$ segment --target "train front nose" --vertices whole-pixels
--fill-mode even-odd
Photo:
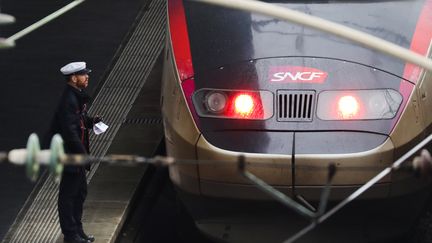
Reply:
[[[336,189],[332,199],[341,199],[372,178],[393,161],[393,144],[387,136],[360,132],[248,132],[230,131],[230,136],[237,139],[232,139],[231,143],[225,142],[224,149],[216,147],[203,137],[199,139],[197,146],[197,154],[199,159],[206,160],[212,160],[231,161],[231,163],[211,164],[199,164],[199,170],[201,191],[204,195],[240,198],[265,198],[264,194],[252,186],[239,172],[237,166],[237,161],[240,155],[246,155],[246,169],[267,183],[291,195],[294,186],[297,194],[301,195],[309,200],[318,200],[321,192],[322,186],[326,183],[328,175],[328,166],[332,164],[336,165],[337,172],[332,182]],[[390,177],[385,177],[369,194],[373,197],[386,197],[389,192]],[[253,153],[243,152],[246,148],[241,148],[242,144],[251,148],[255,146]],[[222,138],[227,136],[226,132],[222,132],[217,135],[213,134],[213,138],[218,137]]]
[[[271,58],[236,64],[198,74],[194,77],[195,91],[191,96],[197,116],[197,124],[202,134],[196,146],[198,159],[225,160],[232,161],[233,165],[199,165],[198,170],[202,194],[212,195],[223,185],[229,185],[233,188],[247,186],[248,182],[238,173],[235,162],[240,154],[245,154],[247,159],[247,169],[268,183],[283,190],[300,192],[314,199],[318,199],[321,187],[326,183],[329,163],[336,165],[337,172],[332,183],[342,191],[351,191],[370,179],[393,161],[394,144],[389,136],[404,106],[409,94],[400,90],[405,81],[396,76],[357,63],[323,58],[293,57],[287,58]],[[260,108],[249,116],[236,114],[233,110],[235,97],[244,93],[253,97],[253,104]],[[380,181],[381,185],[391,182],[391,178],[387,177]],[[237,196],[235,190],[230,193],[226,190],[226,195]]]
[[[194,78],[194,92],[190,94],[194,110],[196,114],[195,120],[201,135],[196,145],[197,159],[232,161],[232,164],[210,165],[198,165],[200,189],[203,194],[216,196],[221,193],[225,196],[238,197],[249,195],[258,196],[256,192],[244,193],[249,184],[238,172],[235,162],[240,154],[246,154],[248,169],[266,182],[283,190],[290,191],[295,190],[313,199],[319,199],[320,189],[327,181],[328,164],[336,164],[337,171],[333,184],[343,192],[351,191],[370,179],[393,161],[394,144],[389,136],[406,104],[413,86],[408,82],[387,72],[380,71],[368,66],[335,59],[303,57],[286,57],[284,58],[270,58],[235,64],[196,74]],[[258,109],[248,115],[239,115],[234,112],[234,101],[238,94],[246,94],[253,97],[253,105],[257,104]],[[385,177],[376,188],[384,188],[374,195],[382,196],[388,195],[390,177]],[[231,191],[221,188],[238,188]],[[341,192],[340,198],[348,194]],[[339,197],[337,193],[333,197]]]

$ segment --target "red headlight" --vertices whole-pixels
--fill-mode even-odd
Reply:
[[[254,101],[251,95],[247,94],[238,94],[234,99],[235,113],[241,116],[247,116],[251,114],[256,106]]]
[[[263,105],[262,98],[259,92],[235,92],[230,95],[229,107],[227,111],[226,115],[232,118],[255,119],[264,119],[264,109]]]
[[[193,94],[193,102],[199,116],[203,117],[226,118],[261,120],[270,118],[273,114],[273,96],[271,92],[265,91],[246,91],[224,90],[218,90],[202,89]]]
[[[383,119],[392,119],[396,115],[402,100],[402,96],[397,91],[390,89],[382,89],[378,90],[360,90],[338,91],[324,91],[319,94],[317,112],[318,117],[323,120],[360,120]]]
[[[342,119],[350,119],[355,118],[359,111],[360,106],[357,100],[354,96],[348,95],[347,96],[343,96],[339,99],[338,104],[338,113]]]

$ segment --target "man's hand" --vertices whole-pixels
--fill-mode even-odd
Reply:
[[[93,123],[96,124],[102,121],[103,119],[101,116],[97,115],[93,118]]]

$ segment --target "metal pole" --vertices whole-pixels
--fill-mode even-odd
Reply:
[[[83,0],[76,0],[49,15],[35,23],[20,31],[6,39],[6,41],[13,42],[23,37],[29,33],[44,25],[54,19],[58,17],[77,6],[83,2],[85,1]]]

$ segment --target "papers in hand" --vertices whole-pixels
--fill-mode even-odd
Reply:
[[[94,124],[93,129],[94,133],[97,135],[98,135],[105,132],[107,130],[108,126],[102,122],[98,122],[100,123]]]

